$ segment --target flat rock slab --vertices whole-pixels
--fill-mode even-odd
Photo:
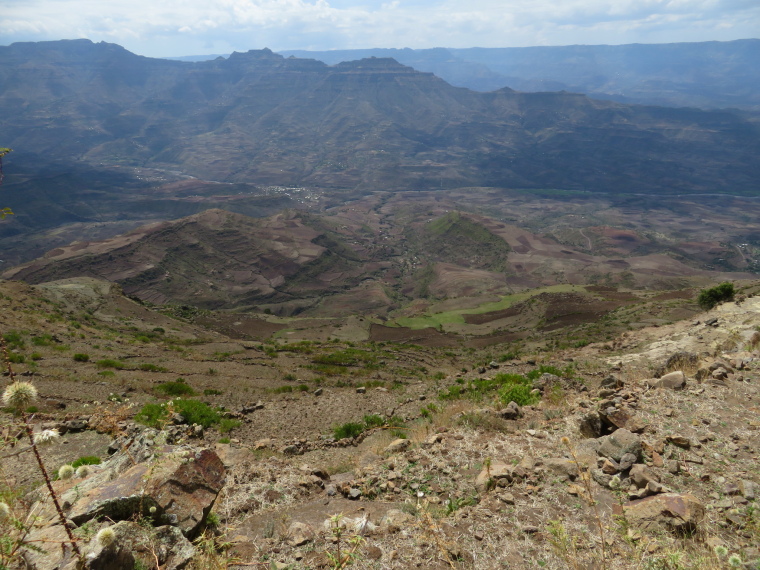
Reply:
[[[623,513],[627,521],[634,526],[646,530],[662,529],[681,533],[695,531],[705,516],[705,507],[695,496],[688,494],[666,493],[630,502],[623,507]]]
[[[150,516],[177,526],[187,536],[194,536],[205,519],[224,483],[226,469],[217,454],[209,449],[192,453],[169,453],[150,463],[143,463],[133,466],[116,479],[91,490],[74,503],[67,516],[77,524],[81,524],[93,518],[108,517],[113,520],[125,520],[135,515]]]

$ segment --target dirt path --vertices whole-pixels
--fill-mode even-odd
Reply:
[[[587,240],[588,244],[588,250],[591,251],[593,250],[592,243],[591,239],[584,233],[583,229],[580,229],[580,234]]]

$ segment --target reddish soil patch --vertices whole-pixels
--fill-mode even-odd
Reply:
[[[520,309],[513,307],[508,307],[510,308],[479,314],[464,314],[463,316],[467,324],[474,324],[479,325],[510,317],[517,316],[520,314]]]
[[[613,301],[602,301],[574,293],[556,293],[554,294],[542,294],[537,297],[547,303],[545,311],[546,326],[540,328],[544,331],[549,331],[578,324],[595,321],[604,314],[625,304]]]
[[[404,327],[388,327],[376,324],[372,324],[370,328],[370,340],[378,342],[384,341],[415,344],[428,347],[446,347],[459,346],[462,340],[460,336],[452,333],[443,333],[433,328],[429,328],[415,330]]]

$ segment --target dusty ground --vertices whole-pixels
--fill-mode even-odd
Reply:
[[[227,486],[215,507],[220,537],[233,545],[226,555],[228,567],[335,568],[330,558],[350,553],[353,568],[725,568],[730,553],[756,568],[760,538],[754,502],[732,488],[745,481],[760,483],[758,402],[760,398],[760,373],[755,335],[760,324],[760,296],[722,305],[708,313],[689,313],[689,319],[633,331],[582,347],[526,352],[518,358],[487,366],[500,351],[325,340],[308,344],[232,339],[218,332],[146,309],[99,282],[77,281],[35,289],[19,283],[0,282],[3,333],[10,338],[15,372],[34,382],[43,397],[34,416],[40,427],[106,412],[125,420],[146,402],[167,402],[154,391],[157,385],[182,377],[203,402],[226,408],[242,423],[224,435],[213,427],[194,443],[216,448],[230,470]],[[585,415],[614,399],[635,418],[644,445],[644,464],[674,493],[690,493],[706,507],[706,517],[689,536],[634,528],[619,516],[633,489],[610,488],[582,475],[598,465],[577,425]],[[524,407],[517,421],[499,418],[493,394],[449,400],[438,399],[442,391],[503,372],[523,374],[543,364],[568,370],[569,379],[547,389],[540,403]],[[103,455],[110,438],[88,430],[65,434],[63,444],[44,452],[50,469],[84,455]],[[2,448],[4,480],[10,489],[30,486],[37,474],[20,444]],[[646,382],[677,351],[695,355],[682,366],[688,377],[685,391],[651,389]],[[332,427],[348,422],[358,422],[371,413],[405,424],[401,432],[379,428],[355,440],[333,441]],[[521,467],[523,475],[503,487],[486,490],[475,485],[478,475],[499,464]],[[719,358],[742,365],[721,383],[695,380],[696,370]],[[344,367],[316,366],[319,357],[345,352],[373,357]],[[628,311],[632,300],[627,293],[602,288],[591,292]],[[650,295],[649,309],[687,300],[679,293]],[[411,446],[396,452],[387,447],[402,432]],[[612,374],[619,382],[617,391],[600,391],[600,383]],[[336,515],[342,515],[349,528],[335,532]],[[678,435],[689,441],[688,450],[671,443]],[[715,554],[715,545],[726,547],[727,556]],[[73,354],[88,354],[88,361],[75,360]],[[221,320],[226,328],[243,321]],[[2,425],[15,425],[6,413]],[[704,324],[717,317],[717,326]]]

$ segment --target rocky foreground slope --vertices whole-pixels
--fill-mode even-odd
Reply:
[[[146,309],[107,289],[92,288],[89,302],[63,288],[43,290],[3,281],[2,318],[16,379],[32,380],[42,395],[34,414],[35,430],[59,428],[64,442],[43,450],[51,472],[83,455],[98,455],[107,460],[70,479],[53,482],[90,568],[534,568],[697,568],[758,567],[760,526],[755,505],[760,483],[758,417],[760,298],[753,295],[758,286],[747,283],[742,302],[722,305],[692,320],[631,332],[612,341],[565,352],[538,352],[499,362],[494,353],[391,346],[395,359],[383,352],[388,346],[293,343],[287,351],[284,341],[246,343],[241,354],[224,354],[232,343],[221,335]],[[14,443],[19,419],[3,413],[3,480],[11,517],[31,522],[24,556],[33,568],[61,568],[63,528],[57,523],[43,489],[28,493],[40,479],[22,442]],[[221,424],[190,425],[182,413],[169,415],[153,429],[133,422],[135,413],[145,402],[168,405],[159,388],[181,375],[204,402],[227,404],[222,416],[240,423],[221,434]],[[334,354],[360,354],[375,354],[397,382],[357,362],[315,381],[314,360]],[[503,402],[504,373],[533,377],[531,405]],[[109,526],[118,540],[108,546],[99,531]],[[331,429],[349,423],[361,425],[362,433]],[[209,390],[240,392],[236,401]],[[2,532],[15,536],[6,516]],[[138,340],[152,333],[172,338]],[[94,363],[117,359],[122,366]]]

